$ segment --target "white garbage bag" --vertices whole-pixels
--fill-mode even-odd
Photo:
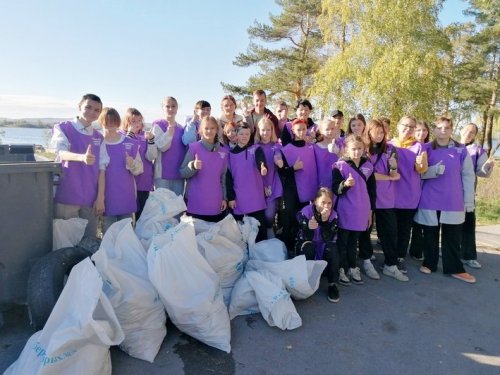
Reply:
[[[91,257],[105,282],[104,290],[112,305],[126,337],[119,347],[133,357],[153,362],[166,335],[166,316],[164,307],[155,288],[149,279],[148,272],[146,253],[133,230],[131,219],[125,219],[111,225],[104,235],[99,250]]]
[[[229,310],[229,316],[231,320],[240,315],[245,315],[259,313],[259,308],[257,300],[255,293],[246,276],[246,271],[238,280],[235,284],[232,290],[228,312]]]
[[[280,262],[286,260],[288,257],[288,255],[285,243],[278,239],[274,238],[272,239],[264,240],[256,243],[254,242],[249,245],[249,259],[259,260],[269,262]]]
[[[321,274],[328,264],[323,260],[312,261],[314,260],[307,261],[303,254],[292,259],[280,262],[268,262],[257,260],[248,260],[246,270],[251,271],[268,270],[273,273],[280,276],[285,284],[287,290],[295,299],[306,299],[316,292],[319,286]]]
[[[178,224],[178,220],[174,217],[187,209],[182,196],[178,196],[173,192],[164,188],[158,188],[149,195],[142,213],[136,224],[135,231],[145,249],[149,248],[153,236],[157,234],[164,233],[169,229]]]
[[[76,246],[81,240],[84,234],[87,224],[88,220],[80,218],[72,218],[68,219],[53,219],[53,250],[57,250],[63,248]]]
[[[233,287],[236,282],[243,272],[246,261],[246,254],[239,246],[227,238],[217,233],[219,228],[214,226],[210,231],[201,233],[196,236],[199,251],[220,278],[222,288]]]
[[[247,245],[243,240],[239,225],[232,215],[228,214],[225,218],[218,222],[214,223],[209,222],[199,219],[190,217],[186,215],[181,217],[181,221],[188,221],[192,220],[195,228],[196,235],[209,231],[214,231],[234,243],[238,245],[241,249],[246,249]]]
[[[251,244],[255,244],[255,240],[257,236],[259,227],[260,224],[258,220],[252,217],[248,216],[243,216],[243,222],[238,222],[243,240],[249,247]]]
[[[124,335],[110,302],[102,290],[103,281],[90,259],[86,258],[73,268],[65,286],[43,329],[31,336],[18,359],[5,371],[3,375],[35,374],[40,375],[66,374],[77,375],[103,375],[111,374],[111,361],[109,347],[122,342]]]
[[[270,326],[276,326],[283,330],[291,330],[299,327],[303,324],[301,318],[297,312],[288,292],[284,289],[284,284],[281,277],[266,270],[250,271],[246,273],[249,282],[255,292],[259,308],[263,317]]]
[[[173,228],[169,229],[166,233],[154,236],[147,254],[149,277],[156,288],[171,320],[181,331],[207,344],[230,353],[230,323],[228,313],[223,301],[219,277],[199,252],[197,246],[194,227],[192,222],[183,222]]]

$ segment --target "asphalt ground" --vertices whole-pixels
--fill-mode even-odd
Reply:
[[[371,280],[364,276],[365,284],[340,287],[341,299],[339,303],[329,303],[326,298],[326,280],[322,280],[320,288],[315,295],[305,301],[294,301],[303,322],[302,327],[291,331],[282,331],[267,324],[259,314],[237,317],[231,323],[232,334],[230,355],[207,346],[179,332],[171,323],[167,323],[167,336],[153,364],[135,359],[115,347],[111,349],[113,374],[278,374],[500,374],[500,225],[488,229],[478,228],[478,260],[484,267],[480,270],[469,270],[478,280],[476,284],[467,284],[438,272],[430,275],[418,272],[419,262],[407,259],[409,282],[403,283],[381,275],[381,280]],[[17,358],[32,333],[25,307],[18,307],[4,313],[5,323],[0,330],[0,372],[4,371]],[[376,249],[376,268],[383,263],[383,255]]]

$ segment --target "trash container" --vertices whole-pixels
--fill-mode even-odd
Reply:
[[[40,257],[52,251],[53,186],[54,175],[61,172],[61,163],[47,162],[32,162],[10,163],[1,162],[0,167],[0,203],[2,219],[0,226],[0,237],[2,241],[0,248],[0,312],[6,308],[11,303],[26,303],[27,283],[31,265]],[[6,149],[2,147],[0,151],[0,160],[6,155],[29,155],[29,153],[1,154]],[[20,149],[27,151],[28,147]],[[9,148],[9,152],[13,149]]]
[[[35,145],[16,145],[0,144],[0,163],[26,162],[34,162],[35,160],[34,153]]]

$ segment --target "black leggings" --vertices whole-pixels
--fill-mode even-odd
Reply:
[[[325,270],[327,278],[329,284],[334,283],[338,283],[339,275],[339,256],[337,247],[335,243],[331,242],[327,242],[323,244],[324,248],[323,256],[323,260],[327,261],[327,266]],[[315,260],[315,248],[314,244],[310,241],[306,241],[302,242],[296,242],[296,255],[305,255],[307,260]]]
[[[268,239],[267,238],[267,222],[265,212],[265,210],[261,210],[250,213],[245,214],[258,220],[260,224],[259,227],[257,236],[256,241],[257,242]],[[239,221],[243,220],[244,215],[237,215],[233,213],[234,218]]]

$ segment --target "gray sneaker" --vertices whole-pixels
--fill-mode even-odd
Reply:
[[[396,265],[390,266],[385,265],[383,269],[383,274],[389,277],[391,277],[399,281],[403,281],[404,282],[409,281],[409,278],[405,275],[401,273],[401,272]]]
[[[397,267],[401,273],[406,274],[408,272],[405,263],[404,258],[398,258],[398,262]]]
[[[343,268],[340,268],[339,271],[339,284],[345,286],[350,286],[351,284],[350,280],[349,279],[346,275]]]
[[[349,271],[349,275],[351,279],[352,283],[359,285],[365,284],[364,283],[362,279],[359,267],[354,267],[356,268],[350,268]]]
[[[461,260],[463,264],[468,266],[469,267],[476,269],[478,269],[482,268],[482,265],[476,260]]]
[[[364,260],[363,263],[363,270],[366,275],[370,278],[375,280],[379,280],[381,278],[380,277],[378,273],[375,269],[371,261],[369,260]]]

